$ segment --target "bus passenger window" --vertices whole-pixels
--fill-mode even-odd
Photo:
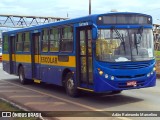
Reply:
[[[62,30],[61,46],[61,51],[67,52],[71,52],[73,49],[73,28],[68,26],[69,27],[64,27]]]
[[[54,28],[50,30],[50,52],[58,52],[59,50],[59,44],[60,38],[59,29],[58,28]]]
[[[16,46],[16,51],[23,51],[23,44],[22,37],[22,33],[18,33],[16,39],[17,37]]]
[[[29,52],[30,50],[30,45],[29,32],[25,32],[23,35],[24,45],[24,52]]]
[[[8,50],[8,37],[9,36],[5,35],[3,40],[4,40],[3,46],[3,50],[7,52]]]
[[[42,32],[42,52],[48,52],[48,46],[49,34],[49,30],[48,29],[44,29]]]

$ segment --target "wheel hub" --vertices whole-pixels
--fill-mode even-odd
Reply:
[[[69,88],[67,89],[71,89],[69,90],[73,89],[74,84],[72,79],[70,78],[68,81],[67,87]]]

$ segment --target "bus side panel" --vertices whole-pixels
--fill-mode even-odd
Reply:
[[[23,64],[24,66],[25,74],[25,78],[30,79],[32,79],[32,73],[31,64]]]
[[[50,70],[49,74],[48,78],[49,76],[48,80],[49,78],[50,83],[54,84],[59,85],[61,86],[62,84],[62,80],[61,82],[62,78],[62,73],[64,68],[62,67],[54,66],[56,67],[52,67],[52,70]]]
[[[25,77],[25,78],[30,79],[32,79],[32,72],[31,61],[31,57],[30,56],[32,55],[26,54],[16,54],[16,73],[18,76],[18,69],[20,65],[22,65],[24,69]]]
[[[28,79],[32,79],[32,72],[31,65],[28,63],[22,63],[16,62],[16,73],[14,73],[18,75],[18,70],[20,65],[22,65],[24,69],[25,78]]]
[[[47,82],[48,76],[48,67],[44,65],[41,65],[41,79],[43,82]]]
[[[45,82],[53,84],[60,85],[61,87],[62,84],[61,79],[62,69],[56,66],[47,66],[43,65],[41,73],[43,74],[41,74],[42,76],[42,81]]]
[[[3,61],[3,70],[8,73],[10,72],[10,68],[9,70],[10,66],[9,61]]]
[[[57,85],[62,86],[62,78],[63,72],[65,69],[69,69],[71,71],[75,71],[75,68],[69,68],[57,66],[47,66],[43,65],[41,73],[43,74],[41,74],[42,76],[42,81],[48,83]]]
[[[17,75],[17,74],[16,70],[17,72],[16,68],[17,70],[16,66],[16,62],[14,60],[13,62],[12,65],[13,63],[13,68],[14,68],[12,72],[13,72],[13,74]]]
[[[7,72],[8,73],[10,73],[10,68],[9,55],[8,53],[4,53],[2,54],[3,60],[3,70]]]
[[[40,73],[41,69],[41,64],[35,64],[35,71],[34,75],[35,73],[35,78],[40,79],[41,79],[41,71]]]

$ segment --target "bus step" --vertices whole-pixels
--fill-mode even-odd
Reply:
[[[41,83],[41,80],[33,79],[34,81],[34,83]]]
[[[85,88],[77,87],[77,89],[86,91],[90,92],[94,92],[94,90]]]

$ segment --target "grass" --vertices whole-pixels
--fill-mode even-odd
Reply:
[[[26,112],[19,109],[8,103],[1,100],[0,101],[0,110],[1,112],[6,111],[6,112],[10,111],[8,112],[13,111],[20,111],[18,112],[22,111],[20,112]],[[16,117],[18,118],[10,118],[10,120],[39,120],[39,118],[20,118]]]
[[[160,56],[160,51],[154,51],[156,56]]]
[[[156,59],[156,60],[160,60],[160,51],[154,51]]]
[[[8,104],[8,103],[1,100],[0,101],[0,111],[22,111],[14,107],[10,104]]]

